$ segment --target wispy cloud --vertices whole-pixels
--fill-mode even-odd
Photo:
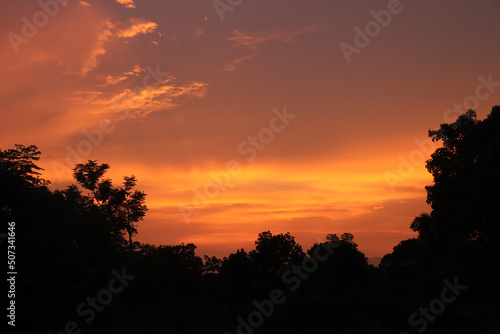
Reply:
[[[116,0],[116,2],[122,5],[127,8],[136,8],[136,7],[133,0]]]
[[[245,29],[241,28],[234,30],[231,37],[226,38],[226,40],[233,42],[235,47],[246,47],[255,51],[264,43],[273,41],[283,43],[290,43],[299,35],[309,32],[316,32],[324,29],[327,25],[314,25],[291,30],[280,28],[267,31],[253,32],[255,33],[249,32]],[[252,59],[257,55],[253,54],[246,56],[240,57],[225,65],[221,72],[221,73],[233,71],[236,71],[237,66],[243,62]]]
[[[175,77],[169,76],[168,78],[156,84],[139,89],[135,88],[133,90],[128,88],[117,91],[110,92],[102,91],[77,91],[73,93],[69,100],[83,104],[87,104],[92,105],[91,113],[96,114],[117,114],[122,115],[125,110],[128,118],[142,118],[154,112],[171,109],[180,105],[181,98],[204,98],[207,90],[207,84],[202,82],[191,82],[180,84],[175,83]]]
[[[134,18],[129,19],[130,26],[118,30],[116,34],[118,37],[125,38],[130,38],[136,36],[140,34],[146,34],[154,31],[158,26],[158,24],[149,20]]]
[[[145,71],[146,70],[139,65],[135,65],[130,71],[124,73],[124,75],[133,76],[138,76],[140,73]]]
[[[70,75],[79,75],[84,76],[98,66],[99,62],[99,57],[106,53],[105,44],[113,34],[112,30],[113,26],[108,20],[95,24],[92,33],[84,36],[80,39],[81,43],[73,48],[60,48],[56,45],[50,45],[45,48],[40,48],[31,54],[29,58],[29,62],[34,63],[39,63],[51,60],[55,61],[61,66],[63,74]],[[67,40],[72,34],[68,34],[63,36],[62,40]],[[73,44],[73,41],[68,42]]]
[[[109,86],[114,85],[127,79],[127,78],[140,75],[140,73],[145,71],[146,70],[139,65],[135,65],[133,68],[128,71],[124,72],[121,74],[117,75],[113,75],[109,74],[104,77],[105,83],[104,83],[98,86],[100,87],[105,87]]]
[[[88,102],[89,103],[94,100],[103,95],[103,93],[99,91],[85,90],[80,90],[73,92],[71,97],[65,99],[65,100],[70,101],[76,102],[80,102],[84,100]]]
[[[223,72],[236,71],[236,69],[237,65],[238,65],[245,61],[253,59],[256,56],[254,55],[251,55],[247,56],[241,57],[225,65],[222,71]]]
[[[104,86],[113,85],[125,80],[129,77],[125,75],[115,75],[117,76],[110,75],[108,74],[105,78],[106,83],[101,86]]]
[[[206,31],[202,28],[198,28],[194,30],[193,34],[195,38],[195,39],[199,39],[205,32]]]
[[[97,37],[94,44],[90,49],[88,56],[82,60],[82,66],[80,71],[72,72],[70,70],[69,74],[77,74],[86,75],[90,71],[97,67],[99,62],[98,57],[106,53],[104,46],[105,43],[112,34],[110,29],[113,25],[109,22],[106,22],[103,29],[97,33]]]
[[[62,22],[54,21],[54,25],[47,25],[47,34],[41,34],[30,43],[26,45],[26,51],[16,58],[12,58],[10,67],[24,68],[35,66],[39,67],[41,63],[54,62],[59,65],[61,73],[66,75],[85,76],[99,66],[104,56],[112,47],[109,42],[113,40],[135,38],[156,31],[158,24],[149,20],[140,18],[132,18],[122,21],[113,21],[98,16],[97,10],[82,3],[75,3],[76,5],[67,10],[76,12],[66,16],[59,16]],[[109,84],[121,79],[109,77]],[[9,62],[5,62],[0,67],[6,66]]]
[[[126,24],[120,23],[116,24],[109,21],[102,22],[95,30],[96,34],[93,40],[88,47],[88,51],[82,54],[75,55],[75,58],[65,57],[64,59],[55,55],[47,55],[43,54],[42,60],[49,59],[56,59],[60,65],[64,67],[64,73],[74,75],[85,75],[89,72],[98,67],[100,61],[99,57],[107,53],[105,46],[106,42],[112,37],[123,38],[131,38],[141,34],[145,34],[153,32],[158,26],[156,23],[145,19],[131,18]],[[109,84],[113,84],[113,81],[119,82],[118,78],[110,78]],[[124,26],[122,29],[116,26]]]
[[[225,39],[234,42],[237,47],[243,46],[255,50],[263,44],[264,42],[275,41],[283,43],[289,43],[297,36],[309,32],[316,32],[324,29],[327,25],[314,25],[292,30],[286,30],[282,28],[269,31],[264,31],[253,33],[247,32],[247,30],[242,28],[237,29],[232,32],[233,36]]]
[[[188,97],[204,98],[206,94],[206,90],[207,84],[200,82],[192,82],[181,85],[177,85],[173,82],[176,78],[172,78],[166,80],[156,87],[147,87],[135,94],[131,90],[127,89],[112,97],[112,109],[118,112],[125,109],[129,110],[129,117],[137,118],[146,116],[154,112],[171,109],[175,107],[179,106],[179,98]]]

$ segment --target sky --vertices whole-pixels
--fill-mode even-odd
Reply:
[[[118,186],[125,176],[136,175],[138,189],[146,192],[147,216],[138,225],[137,241],[158,244],[196,243],[198,255],[226,256],[240,248],[251,250],[260,232],[270,230],[273,234],[290,232],[305,249],[331,234],[353,233],[360,250],[370,257],[383,256],[402,240],[417,236],[408,228],[415,216],[429,211],[424,187],[433,181],[424,164],[439,143],[430,142],[426,132],[454,119],[469,108],[475,109],[482,120],[500,100],[500,20],[500,3],[496,0],[402,0],[349,1],[329,0],[191,0],[25,1],[5,2],[0,15],[0,109],[0,149],[14,148],[14,144],[35,145],[42,151],[43,177],[51,181],[51,189],[63,189],[73,182],[71,168],[90,159],[111,165],[107,175]]]

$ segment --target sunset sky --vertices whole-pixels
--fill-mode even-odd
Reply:
[[[500,102],[500,2],[496,0],[408,0],[400,1],[278,0],[128,0],[88,1],[22,0],[1,4],[0,80],[0,149],[13,148],[14,144],[37,145],[42,152],[43,177],[52,181],[51,189],[63,189],[73,182],[71,168],[90,159],[111,165],[107,175],[118,185],[126,175],[136,175],[139,189],[146,192],[149,211],[139,226],[137,240],[154,244],[196,243],[198,255],[225,256],[239,248],[252,249],[258,233],[269,230],[273,233],[290,232],[305,249],[328,234],[350,232],[367,257],[383,256],[402,240],[415,236],[408,227],[415,216],[427,210],[425,186],[433,182],[424,165],[435,147],[427,140],[427,131],[452,120],[468,108],[476,109],[481,120]]]

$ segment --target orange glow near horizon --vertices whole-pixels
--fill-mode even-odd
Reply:
[[[147,193],[148,214],[146,219],[139,224],[138,240],[155,244],[195,243],[199,248],[199,253],[221,256],[225,256],[239,248],[252,249],[258,233],[267,230],[277,233],[290,231],[306,249],[319,240],[323,240],[328,233],[354,233],[357,238],[360,234],[373,235],[385,234],[383,238],[367,249],[361,243],[361,249],[366,251],[368,256],[384,255],[402,238],[414,235],[408,228],[412,218],[426,208],[423,188],[433,180],[421,165],[406,182],[414,187],[390,189],[384,177],[384,167],[378,159],[379,171],[374,169],[370,172],[348,171],[359,165],[359,161],[353,162],[354,167],[345,162],[341,164],[330,163],[332,170],[346,170],[342,172],[327,172],[324,165],[320,168],[313,166],[303,166],[282,171],[279,165],[269,167],[253,164],[231,178],[228,187],[218,188],[218,194],[212,197],[204,191],[204,186],[216,184],[210,175],[222,171],[215,169],[193,170],[185,172],[174,170],[153,172],[140,166],[123,169],[112,165],[107,176],[117,183],[132,171],[139,181],[138,187]],[[404,207],[411,206],[404,224],[397,224],[401,219],[389,211],[407,209],[396,209],[397,205]],[[182,213],[183,209],[193,213],[187,221]],[[74,182],[68,178],[53,188]],[[192,203],[197,195],[201,193],[204,199]],[[194,229],[188,237],[182,234]],[[386,245],[386,239],[393,240],[392,244]],[[46,173],[49,179],[57,176]],[[196,228],[205,231],[198,235]],[[206,232],[214,228],[214,232]],[[203,205],[206,198],[207,206]]]

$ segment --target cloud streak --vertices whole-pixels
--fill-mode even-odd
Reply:
[[[226,38],[227,41],[232,41],[235,47],[245,47],[254,51],[261,47],[265,43],[274,41],[286,44],[291,42],[299,35],[310,32],[316,32],[324,29],[327,25],[313,25],[291,30],[287,30],[283,28],[280,28],[267,31],[253,32],[255,33],[249,32],[245,29],[241,28],[234,30],[231,37]],[[220,73],[236,71],[237,66],[246,61],[253,59],[257,55],[254,54],[246,56],[240,57],[225,65]]]
[[[105,87],[114,85],[127,79],[134,76],[139,76],[141,72],[142,72],[146,71],[139,65],[135,65],[132,69],[119,75],[113,75],[109,74],[105,76],[104,80],[106,80],[104,84],[99,85],[99,87]]]
[[[108,21],[103,22],[97,30],[96,36],[93,43],[90,47],[88,53],[81,59],[81,63],[68,63],[61,58],[57,59],[60,64],[65,68],[64,74],[80,75],[84,75],[96,68],[99,64],[99,57],[107,53],[106,52],[105,44],[111,37],[126,38],[131,38],[139,35],[153,32],[158,26],[156,23],[148,20],[136,18],[132,18],[128,20],[128,26],[117,30],[116,25]],[[126,78],[109,78],[109,84],[116,83],[125,79]]]
[[[148,20],[136,18],[129,19],[130,26],[123,29],[119,29],[116,33],[116,36],[123,38],[130,38],[141,34],[145,34],[153,32],[158,26],[158,24],[154,22]]]
[[[127,8],[136,8],[136,7],[133,0],[116,0],[116,2],[122,5]]]
[[[231,37],[226,38],[226,40],[234,42],[235,47],[247,47],[253,50],[255,50],[263,44],[267,42],[274,41],[284,43],[288,43],[294,40],[299,35],[309,32],[316,32],[324,29],[327,25],[314,25],[293,30],[277,29],[269,31],[264,31],[253,33],[247,32],[247,29],[240,28],[233,31]]]
[[[243,62],[249,60],[253,59],[256,56],[254,55],[251,55],[247,56],[241,57],[225,65],[222,71],[223,72],[225,72],[236,71],[236,67]]]
[[[72,94],[70,101],[91,105],[90,113],[95,114],[115,114],[120,116],[118,120],[124,119],[123,115],[129,118],[143,118],[154,112],[169,110],[180,105],[181,98],[204,98],[207,91],[207,84],[202,82],[190,82],[179,85],[175,83],[175,77],[170,76],[162,81],[153,85],[144,87],[138,86],[132,89],[126,88],[116,92],[88,91],[77,91]],[[124,77],[118,77],[119,82]]]
[[[198,28],[193,31],[194,38],[197,40],[201,38],[200,37],[205,33],[205,30],[202,28]]]
[[[42,43],[42,40],[34,42],[30,46],[34,45],[39,42],[39,47],[34,50],[31,54],[25,53],[30,57],[25,61],[30,64],[35,64],[52,60],[62,67],[62,73],[66,75],[86,76],[91,71],[95,69],[99,66],[102,56],[107,53],[107,49],[106,44],[114,38],[120,38],[127,39],[153,32],[157,29],[158,24],[149,20],[137,18],[131,18],[124,22],[119,22],[115,23],[107,19],[97,19],[91,18],[95,22],[89,22],[85,27],[78,29],[73,28],[64,30],[58,33],[56,40],[48,40]],[[116,78],[110,78],[110,84],[115,80],[121,81]]]

